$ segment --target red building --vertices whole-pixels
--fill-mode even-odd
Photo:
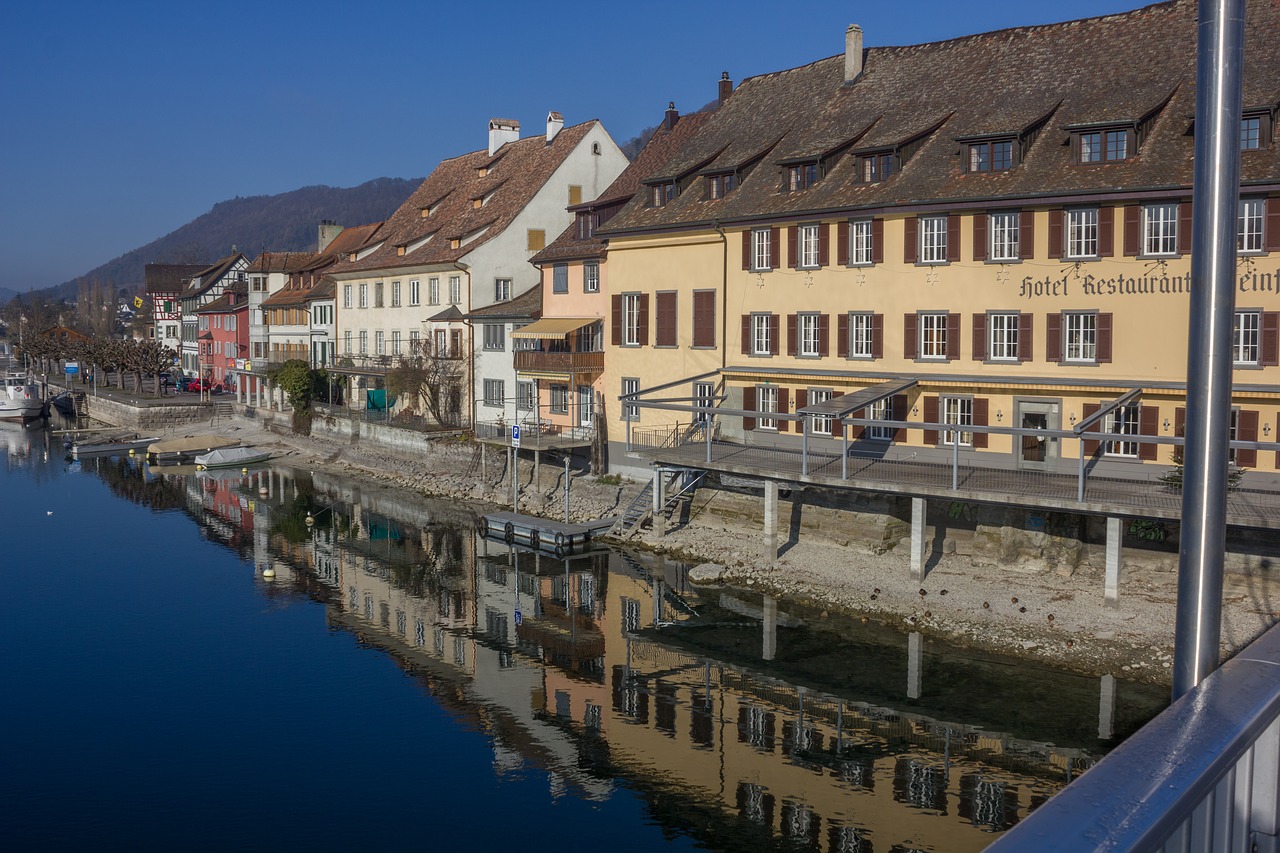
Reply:
[[[239,361],[242,368],[249,348],[249,328],[247,288],[243,282],[236,282],[222,296],[198,309],[200,375],[214,386],[234,387],[235,379],[234,369]]]

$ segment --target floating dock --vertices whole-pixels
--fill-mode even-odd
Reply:
[[[614,526],[617,518],[607,518],[581,524],[567,524],[548,519],[507,511],[488,513],[481,518],[482,535],[488,538],[526,546],[532,549],[561,556],[582,547],[591,541],[592,537],[606,532]]]

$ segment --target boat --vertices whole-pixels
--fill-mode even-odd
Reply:
[[[75,402],[71,392],[65,391],[49,399],[50,405],[65,417],[70,418],[75,418],[77,414]]]
[[[127,434],[101,437],[75,442],[70,447],[70,455],[77,459],[93,455],[103,455],[140,450],[149,446],[158,440],[157,436],[140,437],[136,432]]]
[[[185,463],[192,462],[196,456],[218,449],[239,446],[240,440],[210,435],[157,441],[147,447],[147,455],[159,463]]]
[[[241,467],[265,461],[271,457],[271,451],[251,447],[236,446],[213,450],[207,453],[195,457],[195,462],[198,468],[209,469]]]
[[[39,385],[24,372],[16,370],[8,370],[0,380],[4,383],[0,391],[0,420],[27,422],[42,417],[46,413],[45,402],[41,397]]]

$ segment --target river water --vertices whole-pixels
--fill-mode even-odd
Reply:
[[[921,638],[741,591],[691,587],[681,564],[606,549],[557,560],[485,540],[474,533],[476,509],[281,466],[218,474],[151,469],[129,457],[68,462],[56,435],[9,426],[0,433],[0,517],[4,532],[3,582],[0,816],[4,850],[357,850],[405,846],[483,850],[806,850],[890,853],[980,850],[1163,708],[1167,691],[1109,678],[1093,679],[970,655]]]

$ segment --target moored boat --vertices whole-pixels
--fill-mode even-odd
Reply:
[[[271,457],[271,452],[253,447],[238,446],[214,450],[195,457],[196,467],[208,469],[240,467],[265,461]]]
[[[239,446],[240,440],[217,436],[195,436],[197,437],[181,438],[154,442],[147,447],[147,455],[159,463],[180,463],[193,461],[196,456],[218,449]]]
[[[45,403],[41,396],[39,385],[24,373],[17,371],[10,371],[0,379],[4,386],[0,390],[0,420],[18,421],[25,422],[41,417],[45,412]]]
[[[73,443],[70,450],[70,455],[74,458],[81,458],[92,455],[104,455],[144,449],[159,439],[155,436],[140,437],[135,433],[130,435],[105,437]]]

